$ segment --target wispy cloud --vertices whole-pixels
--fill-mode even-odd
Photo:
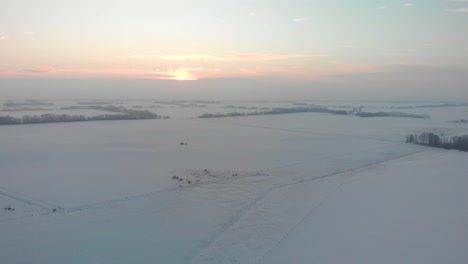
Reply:
[[[10,39],[10,37],[8,36],[0,36],[0,41]]]
[[[40,67],[38,68],[33,68],[19,69],[15,71],[20,74],[26,74],[37,75],[51,73],[58,71],[53,67]]]
[[[385,52],[387,53],[382,53],[382,55],[392,57],[408,57],[412,56],[412,54],[405,52]]]
[[[350,64],[333,61],[320,66],[308,66],[304,65],[288,66],[283,66],[277,65],[273,66],[255,67],[246,65],[240,68],[213,68],[191,67],[184,67],[160,69],[124,68],[85,68],[44,66],[25,68],[18,68],[0,67],[0,77],[37,78],[102,78],[125,79],[155,79],[178,80],[193,80],[207,78],[235,78],[240,77],[266,80],[270,79],[299,80],[323,80],[332,78],[336,75],[344,75],[374,72],[378,70],[375,65],[359,64]]]
[[[26,31],[28,32],[22,32],[26,35],[32,36],[36,34],[37,33],[30,31]]]
[[[401,6],[403,7],[413,7],[417,6],[413,3],[406,3]]]
[[[34,76],[49,75],[58,72],[57,68],[48,66],[40,66],[42,67],[22,68],[15,68],[17,69],[6,68],[1,71],[0,70],[0,75],[7,76],[23,77]]]
[[[446,12],[457,13],[468,13],[468,8],[460,8],[456,9],[445,9]]]
[[[166,74],[165,71],[156,70],[136,69],[110,68],[79,68],[63,67],[41,66],[40,67],[24,68],[13,68],[0,70],[0,76],[15,77],[27,77],[50,78],[123,78],[159,79],[168,79],[172,77],[172,75]]]
[[[335,76],[354,75],[354,74],[371,73],[379,71],[378,66],[367,64],[349,64],[338,62],[330,62],[329,64],[320,67],[306,66],[284,67],[265,67],[245,68],[239,69],[237,72],[229,73],[233,76],[247,78],[253,78],[265,80],[277,80],[281,79],[286,80],[307,80],[311,81],[324,80],[332,80]]]
[[[304,17],[301,17],[293,19],[294,22],[304,22],[308,20],[308,18]]]
[[[17,77],[52,78],[110,78],[133,79],[156,79],[179,80],[195,80],[201,78],[209,78],[218,76],[222,70],[215,68],[193,68],[185,67],[161,69],[145,69],[123,68],[84,68],[66,67],[38,66],[40,67],[22,68],[16,68],[0,67],[0,76],[9,77]]]
[[[168,55],[146,54],[134,54],[136,55],[123,56],[123,58],[138,59],[152,59],[175,60],[193,60],[216,61],[261,61],[280,60],[284,60],[302,58],[306,58],[325,57],[329,55],[325,54],[256,54],[234,55],[218,55],[196,54],[174,55]]]
[[[381,6],[377,7],[377,9],[386,9],[389,7],[385,6]]]
[[[254,12],[250,12],[249,15],[254,16],[257,14]]]

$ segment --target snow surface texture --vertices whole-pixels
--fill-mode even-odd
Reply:
[[[464,263],[468,261],[468,211],[466,207],[468,188],[468,157],[466,153],[434,149],[402,143],[407,134],[437,127],[448,133],[461,133],[467,126],[434,120],[418,120],[399,118],[364,118],[308,113],[290,115],[223,118],[212,121],[185,119],[48,124],[0,127],[0,234],[0,263],[372,263]],[[8,205],[16,210],[4,210]]]

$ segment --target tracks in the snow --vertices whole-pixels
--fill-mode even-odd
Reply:
[[[340,136],[345,137],[362,139],[378,141],[397,143],[404,143],[404,141],[401,141],[385,139],[369,137],[355,135],[342,133],[319,132],[306,131],[300,130],[296,130],[280,128],[271,127],[265,126],[253,125],[234,123],[214,121],[203,120],[197,119],[191,119],[192,121],[210,123],[226,125],[235,126],[255,128],[280,131],[291,132],[304,134],[319,135]]]
[[[402,155],[385,160],[379,161],[374,162],[362,165],[354,168],[343,170],[328,174],[306,179],[296,180],[292,182],[285,183],[278,185],[274,185],[260,194],[248,204],[238,212],[229,220],[225,226],[223,226],[216,236],[202,244],[200,251],[192,257],[190,259],[190,263],[198,263],[196,259],[203,257],[207,253],[209,253],[210,248],[215,245],[218,241],[222,239],[224,234],[232,227],[248,212],[253,208],[261,201],[265,199],[268,195],[274,191],[279,189],[314,181],[315,181],[335,176],[345,173],[356,171],[377,165],[385,163],[404,158],[410,156],[418,154],[427,150],[421,150],[413,153]],[[295,229],[300,223],[302,220],[291,227],[283,238],[278,241],[279,244],[293,229]],[[311,215],[310,211],[307,215]],[[331,192],[335,194],[335,191]],[[315,207],[313,210],[317,209]]]
[[[63,209],[62,207],[34,198],[28,196],[14,191],[3,188],[0,188],[0,195],[2,195],[9,198],[22,203],[41,209],[45,211],[46,212],[53,212],[54,208],[55,210],[59,209]]]

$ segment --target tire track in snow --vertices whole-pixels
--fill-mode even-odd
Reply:
[[[334,195],[344,184],[344,182],[341,182],[336,188],[331,191],[315,206],[303,217],[302,216],[301,220],[290,229],[277,241],[276,242],[274,246],[273,246],[269,249],[254,262],[258,264],[262,262],[264,258],[276,248],[283,241],[300,225],[308,218],[320,207]]]
[[[199,122],[204,122],[208,123],[221,124],[235,126],[247,127],[264,129],[281,131],[299,133],[305,134],[320,135],[330,135],[346,137],[363,139],[379,141],[397,143],[403,143],[406,141],[401,141],[384,139],[368,137],[349,134],[339,133],[317,132],[308,131],[296,130],[279,128],[263,126],[234,123],[224,122],[203,120],[191,119],[192,121]]]
[[[94,207],[101,206],[110,205],[116,203],[124,202],[153,196],[160,194],[169,192],[182,191],[185,189],[193,188],[207,185],[217,183],[222,183],[237,179],[241,179],[256,176],[269,176],[261,172],[257,173],[248,174],[244,176],[240,176],[233,178],[221,178],[214,180],[207,181],[198,183],[195,183],[181,187],[175,187],[163,190],[156,191],[133,195],[120,198],[102,201],[88,204],[80,205],[69,208],[63,211],[68,213],[90,209]]]
[[[54,209],[63,209],[62,207],[34,198],[28,196],[11,190],[8,190],[4,188],[0,188],[0,195],[2,195],[9,198],[19,202],[39,208],[47,212],[53,212]]]
[[[294,182],[290,182],[272,186],[263,192],[254,199],[242,209],[237,212],[221,229],[216,236],[202,243],[201,248],[193,257],[189,257],[189,263],[198,263],[196,260],[206,255],[209,251],[216,243],[222,239],[223,235],[225,235],[229,229],[233,227],[241,218],[261,201],[264,199],[272,192],[279,189],[314,181],[331,177],[339,175],[345,173],[356,171],[366,168],[385,163],[411,156],[427,151],[428,150],[421,150],[419,151],[402,155],[382,161],[378,161],[362,165],[354,168],[348,169],[343,170],[320,176],[307,179],[295,180]],[[293,230],[300,222],[292,227]],[[332,192],[333,195],[339,188]],[[280,243],[282,239],[277,242]],[[323,205],[323,202],[319,203]],[[314,210],[319,207],[315,207]],[[291,230],[287,232],[288,234]],[[312,213],[310,212],[308,215]]]

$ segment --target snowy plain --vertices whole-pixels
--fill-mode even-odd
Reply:
[[[468,107],[417,109],[418,113],[430,113],[438,118],[422,119],[388,117],[378,118],[364,118],[316,113],[198,119],[194,117],[204,113],[251,111],[225,108],[230,105],[250,107],[293,107],[295,102],[221,102],[200,107],[180,107],[165,103],[158,108],[149,108],[157,103],[148,101],[121,102],[130,108],[136,105],[173,118],[168,120],[145,120],[0,126],[0,206],[13,206],[16,211],[0,210],[0,257],[4,263],[338,263],[463,263],[468,261],[468,212],[465,205],[468,198],[468,153],[435,149],[404,143],[407,134],[433,131],[456,135],[468,132],[467,124],[449,123],[451,117],[462,118],[468,115]],[[76,104],[68,102],[55,102],[56,108]],[[380,103],[382,109],[387,109],[392,103]],[[329,102],[331,106],[344,102]]]

